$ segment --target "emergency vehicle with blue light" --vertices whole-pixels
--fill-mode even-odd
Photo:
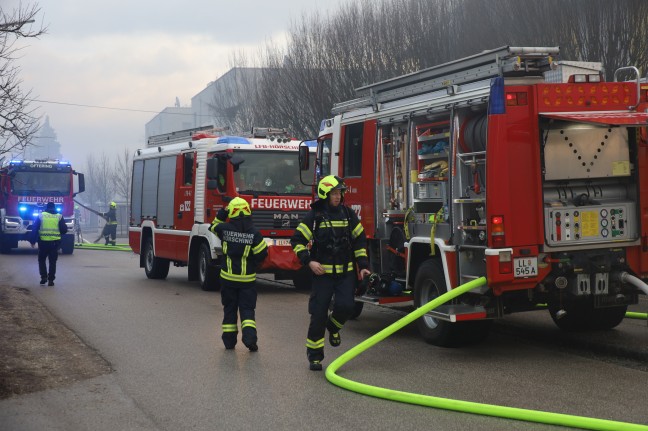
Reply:
[[[84,174],[76,172],[69,162],[56,160],[6,160],[0,167],[0,252],[7,253],[18,246],[18,241],[30,241],[33,223],[49,202],[54,202],[57,212],[63,215],[69,233],[63,236],[61,240],[61,249],[64,254],[72,254],[74,249],[74,197],[85,190]]]

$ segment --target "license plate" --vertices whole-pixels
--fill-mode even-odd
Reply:
[[[285,238],[279,239],[265,238],[266,242],[269,246],[290,246],[290,239]]]
[[[533,277],[538,275],[537,261],[537,257],[530,257],[526,258],[514,258],[514,277],[519,278],[529,277]]]

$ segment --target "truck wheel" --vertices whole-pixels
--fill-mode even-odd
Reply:
[[[61,242],[61,247],[62,253],[67,255],[72,254],[73,254],[74,248],[74,237],[69,235],[64,235]]]
[[[589,315],[592,309],[591,304],[588,304],[586,300],[582,299],[581,301],[574,301],[565,303],[561,305],[559,302],[550,302],[548,305],[548,309],[552,319],[556,325],[562,330],[567,331],[581,331],[589,329]]]
[[[303,267],[294,272],[292,279],[294,287],[298,290],[310,290],[312,286],[312,276],[313,274],[309,267]]]
[[[144,263],[144,267],[147,278],[152,279],[164,279],[168,276],[170,261],[167,259],[158,258],[154,254],[153,244],[151,238],[147,238],[143,247]]]
[[[591,322],[592,322],[593,329],[606,330],[614,328],[620,324],[623,320],[627,311],[627,305],[623,306],[595,309],[593,310]]]
[[[590,299],[584,299],[583,300],[566,303],[561,306],[556,302],[550,303],[548,308],[553,321],[561,330],[570,331],[604,330],[613,328],[619,325],[624,318],[627,310],[627,305],[623,306],[595,309]]]
[[[202,290],[207,291],[216,291],[220,289],[220,268],[217,264],[211,257],[211,252],[208,243],[201,243],[198,255],[199,262],[198,263],[198,271],[199,279]]]
[[[488,335],[492,321],[486,320],[454,323],[424,315],[417,320],[417,326],[421,335],[425,341],[431,344],[444,347],[456,347],[481,341]],[[447,292],[443,268],[438,260],[427,260],[421,264],[416,276],[414,290],[414,304],[418,308],[443,294]]]

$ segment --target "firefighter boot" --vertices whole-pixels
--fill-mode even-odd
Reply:
[[[340,346],[341,342],[341,338],[339,332],[329,332],[329,342],[331,346],[336,347]]]
[[[229,350],[234,349],[237,343],[237,332],[223,332],[222,337],[223,342],[226,349]]]
[[[343,325],[336,320],[331,313],[328,319],[326,327],[329,332],[329,343],[332,347],[336,347],[340,346],[341,342],[341,338],[339,332]]]
[[[320,371],[322,370],[322,366],[321,362],[316,360],[311,360],[313,361],[310,361],[309,369],[312,371]]]
[[[258,350],[257,339],[256,322],[252,319],[245,319],[241,321],[242,329],[242,339],[243,343],[251,352],[255,352]]]

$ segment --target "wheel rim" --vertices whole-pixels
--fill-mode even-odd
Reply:
[[[438,293],[437,288],[435,284],[431,279],[426,279],[423,288],[421,289],[420,304],[421,306],[429,302],[438,297]],[[438,320],[428,315],[423,315],[423,320],[426,326],[432,329],[436,329],[438,325]]]
[[[152,271],[154,258],[154,254],[152,248],[153,247],[148,247],[146,255],[146,268],[148,272]]]
[[[199,262],[199,277],[201,284],[204,284],[206,278],[207,264],[205,255],[204,250],[201,250]]]

